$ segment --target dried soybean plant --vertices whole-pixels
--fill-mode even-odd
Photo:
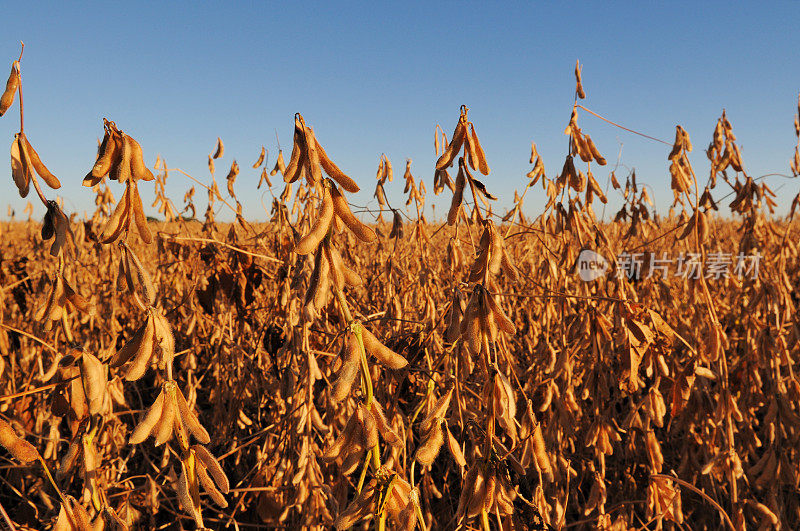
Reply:
[[[454,193],[447,219],[449,225],[456,225],[460,214],[466,219],[462,206],[465,187],[468,183],[473,199],[473,210],[470,218],[474,223],[484,219],[480,212],[479,201],[488,209],[489,205],[487,200],[497,200],[487,190],[484,184],[473,176],[469,169],[478,170],[484,175],[488,175],[490,170],[486,161],[486,157],[478,139],[474,126],[467,118],[468,108],[462,104],[460,111],[460,115],[451,140],[437,160],[434,181],[434,189],[449,181],[448,170],[458,158],[458,171],[454,188]],[[458,157],[463,148],[464,156]]]
[[[93,304],[77,292],[70,282],[68,268],[78,256],[76,237],[68,219],[57,201],[46,199],[38,182],[37,175],[51,188],[58,189],[62,184],[45,166],[27,138],[24,128],[24,104],[21,77],[21,52],[18,60],[13,63],[6,89],[0,101],[0,117],[13,105],[15,94],[19,93],[20,131],[15,136],[11,149],[12,176],[22,198],[27,197],[31,182],[46,210],[41,230],[41,240],[53,240],[48,253],[58,260],[45,301],[33,315],[34,320],[40,322],[45,332],[52,332],[56,323],[60,324],[66,340],[70,342],[74,341],[70,317],[76,311],[86,314],[93,314]],[[77,351],[75,355],[54,359],[53,368],[75,364],[78,369],[72,377],[74,384],[73,403],[83,403],[84,412],[93,417],[80,419],[91,424],[98,422],[104,406],[105,388],[105,368],[92,353]],[[84,529],[83,525],[89,521],[86,510],[70,496],[65,496],[51,474],[45,459],[53,456],[52,445],[42,457],[29,443],[17,438],[10,426],[2,422],[3,444],[21,462],[38,460],[47,478],[58,494],[61,504],[56,526],[70,526],[65,528]],[[95,484],[90,484],[94,463],[91,458],[85,458],[84,468],[87,491],[91,492],[91,500],[96,510],[101,511],[105,504]],[[53,430],[57,425],[56,414],[49,419]],[[98,516],[96,521],[103,522],[104,516]]]
[[[315,218],[305,235],[298,239],[292,251],[301,256],[313,255],[313,266],[302,311],[303,318],[302,335],[296,342],[298,350],[307,352],[308,370],[305,412],[300,414],[309,419],[306,428],[302,430],[304,455],[317,444],[306,442],[312,435],[313,384],[320,375],[314,357],[308,349],[310,325],[324,316],[323,310],[332,291],[339,310],[339,326],[343,334],[343,347],[337,360],[338,367],[329,398],[333,407],[339,409],[346,419],[342,430],[321,454],[325,462],[341,461],[341,469],[346,477],[361,468],[354,498],[336,516],[334,523],[337,529],[348,529],[362,519],[375,517],[377,528],[384,529],[387,517],[391,516],[401,529],[413,529],[420,513],[417,496],[403,476],[403,470],[398,460],[403,443],[384,411],[374,385],[378,381],[366,355],[374,356],[386,369],[397,371],[408,365],[406,359],[389,349],[358,319],[354,317],[344,291],[345,286],[359,287],[364,282],[343,260],[334,243],[335,227],[343,225],[361,242],[368,243],[376,241],[376,233],[355,217],[338,185],[347,192],[356,192],[360,188],[331,161],[312,130],[298,113],[295,117],[294,143],[291,158],[283,173],[285,183],[293,183],[305,175],[309,188],[315,190],[319,200]],[[352,387],[360,373],[360,395],[355,394]],[[312,466],[312,459],[305,477],[316,471]],[[381,439],[390,446],[381,450]],[[323,171],[331,178],[323,178]]]
[[[455,217],[460,223],[434,227],[424,220],[424,190],[407,165],[406,192],[419,211],[409,224],[394,223],[390,240],[354,216],[346,199],[358,186],[329,160],[312,129],[296,115],[292,157],[268,163],[266,147],[255,170],[290,181],[273,200],[269,223],[225,223],[215,209],[255,187],[228,171],[228,193],[218,190],[213,167],[227,152],[220,139],[210,156],[211,183],[192,183],[209,189],[210,212],[203,227],[180,219],[157,225],[144,218],[154,244],[137,237],[138,193],[147,174],[122,163],[125,134],[108,121],[109,176],[91,175],[98,209],[89,221],[51,221],[64,227],[64,279],[71,288],[92,286],[91,313],[75,311],[63,283],[51,298],[51,246],[25,218],[4,224],[0,250],[0,442],[10,450],[0,478],[2,504],[17,529],[40,529],[57,520],[59,529],[197,527],[196,516],[208,527],[365,528],[597,529],[670,528],[792,529],[798,527],[799,352],[796,285],[800,276],[796,223],[783,219],[766,179],[749,174],[729,115],[723,111],[706,150],[710,173],[697,183],[688,134],[679,128],[663,177],[673,180],[678,215],[656,219],[647,180],[631,171],[625,180],[612,170],[600,177],[602,156],[587,134],[594,111],[576,104],[568,126],[568,160],[550,175],[534,144],[524,190],[504,218],[494,214],[478,183],[481,157],[466,144],[475,131],[463,111],[461,144],[435,131],[436,160],[447,152],[452,165],[435,171],[434,193],[456,185],[448,173],[457,162],[464,179]],[[590,250],[605,257],[609,271],[589,282],[580,276],[582,255]],[[539,183],[547,206],[533,217],[522,203]],[[382,154],[375,193],[380,196],[391,179],[391,161]],[[620,214],[604,223],[592,211],[604,199]],[[53,327],[44,335],[32,319],[43,306]],[[589,92],[576,65],[575,104]],[[184,174],[159,158],[152,171]],[[681,259],[682,274],[662,264],[667,256]],[[416,223],[427,237],[402,237],[410,233]],[[73,240],[79,260],[69,260]]]
[[[521,468],[513,454],[519,443],[517,412],[518,392],[524,394],[515,375],[517,369],[512,362],[503,336],[517,334],[516,326],[503,309],[498,278],[503,276],[507,287],[519,279],[519,273],[506,248],[504,239],[491,219],[491,208],[487,206],[487,218],[482,215],[478,201],[495,200],[484,184],[473,177],[470,168],[488,176],[489,168],[472,123],[467,120],[467,109],[462,105],[460,118],[450,142],[439,157],[436,166],[438,180],[435,187],[447,182],[446,168],[453,163],[463,145],[465,156],[458,159],[459,167],[447,223],[456,224],[460,215],[466,219],[461,208],[464,189],[469,184],[474,203],[471,220],[480,224],[482,231],[469,272],[461,286],[455,284],[442,340],[452,345],[445,369],[450,378],[444,382],[438,401],[427,404],[428,413],[420,425],[421,442],[416,452],[416,462],[429,469],[444,442],[463,476],[458,506],[454,516],[458,525],[465,525],[471,518],[478,517],[482,529],[490,530],[490,514],[497,518],[497,525],[503,528],[521,526],[519,515],[515,515],[514,503],[517,498],[516,480],[508,470],[509,461]],[[448,252],[456,255],[457,236],[450,241]],[[475,382],[473,371],[477,365],[480,376]],[[429,472],[423,478],[423,483],[433,481]],[[468,297],[463,296],[462,287],[470,288]],[[451,402],[455,404],[454,413],[448,415]],[[453,434],[453,426],[463,442]],[[470,395],[478,399],[477,403],[469,399]]]
[[[101,234],[100,241],[106,244],[118,243],[121,251],[117,284],[119,291],[126,288],[131,299],[144,315],[144,321],[129,340],[108,360],[111,368],[120,368],[120,376],[130,382],[140,380],[152,364],[159,368],[160,393],[141,419],[128,440],[132,444],[140,444],[152,435],[157,447],[175,438],[182,469],[175,486],[182,508],[192,516],[199,528],[204,528],[200,498],[201,487],[218,506],[227,507],[223,494],[228,493],[228,481],[218,462],[205,447],[212,440],[187,401],[174,376],[175,341],[171,325],[160,303],[157,290],[148,272],[129,243],[134,223],[142,240],[149,244],[153,239],[145,217],[138,189],[138,181],[151,181],[155,178],[144,163],[141,146],[135,139],[119,130],[114,123],[104,120],[105,134],[94,165],[84,180],[84,185],[93,186],[105,176],[126,185],[125,192]],[[192,435],[199,444],[189,444]],[[162,174],[166,179],[166,164]]]

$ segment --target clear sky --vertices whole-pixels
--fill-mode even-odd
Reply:
[[[247,219],[265,219],[256,170],[250,169],[263,144],[276,155],[275,129],[288,156],[295,112],[301,112],[333,159],[363,187],[350,201],[363,205],[372,200],[378,157],[384,151],[393,162],[396,178],[388,188],[390,202],[400,204],[404,159],[413,158],[412,174],[425,179],[431,200],[434,161],[433,132],[437,122],[451,135],[461,103],[468,105],[492,170],[485,184],[499,198],[497,212],[509,207],[515,190],[524,188],[531,140],[537,143],[549,176],[554,177],[562,166],[567,143],[563,133],[572,106],[574,60],[581,59],[587,107],[623,125],[671,142],[676,123],[688,130],[696,147],[691,160],[703,181],[708,169],[704,153],[718,116],[725,107],[742,149],[746,167],[753,176],[774,172],[787,173],[795,141],[792,123],[800,87],[800,3],[663,2],[515,3],[441,1],[380,3],[153,2],[5,3],[0,41],[0,75],[4,76],[25,41],[22,69],[28,136],[50,169],[61,179],[66,211],[93,212],[93,193],[79,183],[93,163],[104,116],[142,143],[147,164],[152,166],[157,154],[205,182],[209,179],[206,161],[218,135],[226,144],[225,157],[216,163],[221,185],[233,156],[243,167],[236,185]],[[622,163],[652,187],[662,212],[671,201],[666,156],[670,148],[615,128],[583,112],[578,121],[612,165],[622,145]],[[11,178],[6,146],[6,173],[0,184],[1,217],[10,202],[20,218],[26,201],[19,198]],[[17,104],[0,120],[0,143],[9,146],[19,126]],[[800,181],[775,177],[768,181],[778,192],[784,215]],[[178,209],[191,181],[172,173],[167,188]],[[541,187],[525,208],[533,216],[541,210]],[[205,194],[196,186],[198,216],[205,210]],[[141,186],[145,203],[154,197],[151,184]],[[441,216],[450,197],[448,190],[436,213]],[[41,218],[44,209],[34,201],[35,217]],[[595,172],[605,182],[608,170]]]

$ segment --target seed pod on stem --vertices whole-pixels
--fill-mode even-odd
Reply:
[[[146,166],[143,160],[143,154],[141,146],[136,140],[125,134],[125,142],[127,142],[129,147],[131,173],[134,178],[149,181],[155,180],[152,173]]]
[[[162,389],[155,401],[147,411],[144,417],[136,427],[131,435],[129,442],[131,444],[138,444],[142,442],[156,429],[157,425],[161,419],[164,408],[166,392]]]
[[[252,167],[255,169],[259,168],[264,161],[266,156],[266,150],[264,146],[262,146],[260,154],[257,160],[253,165]]]
[[[339,370],[337,378],[332,391],[331,398],[334,402],[339,402],[345,399],[350,392],[352,386],[359,373],[360,361],[360,354],[355,335],[349,328],[345,335],[344,355],[342,357],[342,364]]]
[[[470,121],[471,143],[474,147],[477,159],[478,170],[484,175],[488,175],[490,171],[484,151],[479,141],[473,124]],[[475,169],[474,165],[472,169]]]
[[[425,466],[430,466],[433,462],[438,454],[444,442],[444,434],[442,429],[441,422],[437,419],[432,425],[421,444],[417,449],[415,457],[416,461]]]
[[[201,444],[209,444],[210,440],[209,434],[199,421],[196,414],[190,408],[179,387],[173,384],[175,400],[177,405],[178,416],[175,418],[182,423],[184,428],[190,432]],[[224,491],[227,492],[227,485]]]
[[[24,149],[25,149],[27,158],[38,175],[45,181],[47,185],[54,189],[57,189],[61,187],[61,183],[47,168],[41,161],[38,154],[24,134],[20,133]]]
[[[461,321],[464,311],[464,296],[458,288],[454,288],[454,291],[450,310],[448,314],[448,325],[443,337],[444,341],[450,343],[454,343],[460,335]]]
[[[286,172],[286,167],[282,153],[282,150],[280,150],[274,168],[271,170],[269,175],[272,176],[276,175],[280,171],[282,175]]]
[[[120,201],[105,226],[99,238],[102,243],[107,244],[116,241],[122,233],[127,224],[127,220],[130,214],[131,206],[131,197],[130,189],[127,187]]]
[[[291,183],[297,180],[301,174],[300,169],[304,164],[303,160],[306,155],[306,149],[303,128],[297,114],[295,117],[294,142],[290,160],[283,173],[285,183]]]
[[[107,176],[113,164],[118,163],[118,159],[121,154],[121,139],[119,133],[106,122],[104,137],[98,149],[97,159],[92,168],[83,181],[83,186],[95,186],[106,174]]]
[[[372,414],[374,415],[375,420],[378,430],[385,441],[396,448],[401,449],[404,445],[403,441],[391,427],[380,405],[377,401],[373,400],[370,405]]]
[[[0,444],[10,452],[14,458],[23,463],[28,463],[40,459],[40,455],[33,445],[24,439],[18,436],[12,427],[4,420],[0,419]]]
[[[451,140],[444,152],[437,161],[436,166],[437,171],[449,167],[462,148],[467,134],[466,116],[462,110],[462,114],[460,117]]]
[[[462,157],[459,161],[459,170],[456,179],[455,189],[450,208],[448,212],[448,225],[455,225],[457,221],[459,211],[463,198],[463,193],[466,182],[465,172],[463,168],[464,164]]]
[[[357,416],[354,412],[351,416],[342,431],[336,439],[324,452],[322,457],[324,461],[329,463],[332,462],[338,458],[346,444],[353,442],[357,429],[360,430],[359,424],[357,420]]]
[[[318,210],[317,216],[311,229],[297,244],[294,250],[297,254],[304,255],[311,253],[319,244],[327,233],[333,218],[334,208],[330,190],[327,186],[323,186],[323,195],[321,204]]]
[[[345,190],[351,193],[357,193],[360,189],[353,179],[352,179],[339,169],[337,165],[331,161],[324,149],[318,142],[317,145],[317,149],[320,163],[325,172]]]
[[[149,360],[152,352],[154,341],[154,321],[152,316],[148,316],[144,324],[137,330],[129,341],[118,351],[110,358],[109,365],[113,368],[120,367],[132,359],[145,358]]]
[[[3,116],[8,109],[13,103],[17,91],[20,84],[20,65],[19,61],[14,61],[9,75],[5,89],[0,99],[0,117]]]
[[[23,155],[22,143],[19,132],[17,133],[11,147],[11,155],[12,177],[18,189],[19,194],[23,198],[28,197],[30,182],[32,178],[32,171],[29,165],[26,164]]]
[[[87,352],[82,352],[80,359],[80,373],[85,395],[88,403],[89,414],[97,414],[102,411],[106,395],[106,390],[108,382],[107,367],[91,353]]]
[[[224,155],[224,144],[221,139],[222,138],[218,137],[217,140],[215,151],[214,156],[213,154],[213,159],[217,159]]]
[[[124,370],[124,378],[128,381],[135,381],[142,377],[146,372],[150,365],[154,351],[154,347],[156,339],[155,334],[155,318],[153,314],[149,314],[142,336],[135,337],[118,353],[119,358],[116,361],[124,364],[123,357],[130,355],[130,362]],[[138,347],[136,351],[131,354],[129,354],[133,348],[137,346],[138,342]],[[130,343],[131,347],[127,348]]]
[[[501,330],[512,335],[516,334],[516,329],[514,323],[507,316],[495,299],[493,295],[487,293],[486,298],[490,310],[496,322]]]
[[[355,217],[350,209],[346,200],[335,185],[331,185],[330,190],[332,200],[335,213],[354,234],[362,241],[368,243],[373,241],[377,238],[375,232]]]
[[[400,369],[408,365],[408,361],[402,356],[396,353],[384,345],[364,326],[360,326],[364,346],[367,353],[377,358],[379,362],[391,369]]]

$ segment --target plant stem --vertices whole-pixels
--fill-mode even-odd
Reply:
[[[356,488],[357,493],[361,493],[366,476],[367,471],[369,467],[369,459],[365,459],[364,466],[362,467],[362,471],[359,478]]]
[[[359,350],[362,391],[366,397],[365,402],[365,407],[371,407],[374,395],[369,369],[369,365],[367,360],[360,323],[354,320],[347,304],[347,302],[341,289],[333,282],[332,288],[344,320],[351,329],[355,335]],[[371,454],[371,462],[375,472],[381,468],[380,447],[378,443],[367,451]],[[365,478],[366,470],[370,461],[370,455],[367,455],[365,464],[357,489],[360,493]],[[328,245],[330,242],[330,231],[326,236],[321,245]]]
[[[490,531],[489,521],[488,516],[486,509],[482,509],[481,512],[481,522],[483,531]]]

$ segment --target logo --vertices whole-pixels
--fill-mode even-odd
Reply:
[[[584,281],[588,282],[604,276],[609,267],[607,260],[601,255],[589,249],[583,249],[578,256],[576,264],[578,275]]]

